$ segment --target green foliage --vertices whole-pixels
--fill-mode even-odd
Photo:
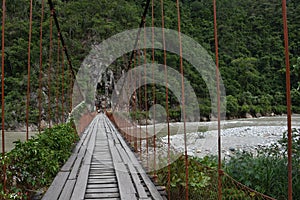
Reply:
[[[218,179],[217,158],[213,156],[209,157],[207,156],[202,158],[194,157],[188,157],[189,170],[188,168],[189,176],[189,199],[196,200],[214,200],[218,198]],[[170,190],[171,199],[180,200],[185,198],[185,162],[184,155],[170,165],[170,188],[166,188]],[[223,176],[222,181],[222,194],[224,199],[236,199],[240,200],[261,199],[252,192],[245,191],[237,187],[232,182],[227,176]],[[169,168],[165,167],[157,172],[159,183],[166,186],[168,185],[168,172]]]
[[[220,55],[220,72],[226,88],[226,93],[229,97],[228,102],[227,117],[240,117],[248,113],[258,113],[264,114],[275,113],[280,114],[285,112],[285,88],[283,82],[285,82],[283,57],[281,5],[277,0],[246,0],[242,2],[238,0],[224,0],[217,3]],[[54,4],[62,32],[76,72],[94,44],[98,44],[115,34],[138,26],[145,1],[127,1],[113,0],[109,1],[97,0],[71,0],[67,1],[55,0]],[[5,86],[6,102],[5,109],[6,127],[15,128],[17,124],[25,121],[25,111],[27,80],[27,58],[29,17],[28,8],[28,2],[24,0],[12,0],[7,2],[7,11],[5,47]],[[182,32],[194,39],[206,49],[210,55],[214,55],[213,12],[211,1],[202,1],[188,0],[181,2]],[[300,30],[299,17],[300,7],[296,0],[290,0],[287,6],[289,11],[289,20],[291,63],[291,77],[293,112],[300,112],[299,103],[299,59],[300,55],[299,44]],[[62,80],[56,67],[57,60],[56,56],[57,46],[53,45],[51,68],[49,62],[49,20],[50,14],[46,3],[43,27],[43,47],[42,100],[46,102],[50,101],[52,110],[56,103],[54,99],[58,86],[54,83],[49,87],[47,83],[49,75],[55,74],[56,80]],[[30,122],[37,123],[37,95],[39,68],[39,32],[41,1],[36,1],[34,5],[31,63],[32,69],[30,113]],[[198,99],[201,116],[208,118],[211,112],[211,106],[207,87],[200,74],[194,70],[190,64],[184,61],[184,73],[194,89]],[[173,0],[164,0],[165,28],[177,30],[176,6]],[[167,65],[177,70],[179,69],[179,56],[172,53],[167,53]],[[177,108],[179,102],[170,95],[169,103],[174,112],[170,113],[172,119],[181,120]],[[127,64],[122,61],[129,59],[124,55],[125,59],[113,66],[116,77],[120,77],[122,70]],[[163,63],[163,52],[158,49],[155,53],[155,60],[159,63]],[[155,19],[161,19],[160,4],[154,4]],[[163,105],[165,101],[164,91],[160,90],[161,94],[157,94],[157,103]],[[67,73],[64,78],[65,82],[65,95],[71,90]],[[57,44],[57,29],[53,27],[53,44]],[[152,23],[149,10],[145,25],[151,27]],[[43,114],[42,119],[46,119],[47,104],[42,107]],[[155,27],[161,27],[161,20],[154,20]],[[147,62],[150,62],[151,53],[147,51]],[[248,98],[244,95],[255,98],[256,102]],[[51,117],[55,122],[55,115],[51,112]],[[149,95],[152,88],[148,87]],[[57,96],[62,95],[61,89]],[[238,100],[237,106],[234,98]]]
[[[287,195],[287,179],[287,135],[286,131],[283,135],[282,139],[268,147],[267,148],[259,149],[257,155],[252,154],[247,152],[239,153],[228,161],[225,166],[226,171],[234,178],[247,186],[260,192],[273,197],[277,199],[286,199]],[[300,177],[299,173],[300,167],[300,130],[294,129],[293,134],[293,196],[298,197],[300,194]]]
[[[68,158],[74,145],[74,142],[78,140],[78,135],[72,127],[70,123],[66,124],[58,125],[52,128],[47,129],[43,132],[25,142],[16,141],[14,149],[6,154],[5,157],[0,157],[1,173],[3,175],[3,166],[6,165],[7,180],[8,194],[18,193],[15,191],[17,191],[21,194],[29,193],[29,191],[33,191],[37,189],[42,188],[50,184],[62,165]],[[3,176],[1,176],[1,182],[3,182]]]
[[[239,106],[238,101],[234,96],[230,95],[226,97],[226,107],[227,111],[226,113],[228,117],[234,117],[238,116]]]
[[[216,160],[210,157],[206,157],[201,159],[194,157],[188,157],[188,164],[189,166],[188,171],[189,175],[188,177],[189,181],[188,186],[189,184],[189,191],[190,195],[195,197],[198,196],[199,198],[199,192],[204,193],[203,191],[207,191],[212,182],[211,177],[215,174],[216,164]],[[175,161],[170,165],[170,171],[171,175],[170,184],[171,199],[183,199],[185,192],[186,174],[185,169],[185,159],[183,155]],[[168,166],[158,171],[158,175],[159,183],[163,185],[168,185]]]
[[[130,115],[131,119],[136,120],[138,121],[143,120],[147,118],[148,118],[148,113],[143,111],[136,111],[134,112],[130,112]]]

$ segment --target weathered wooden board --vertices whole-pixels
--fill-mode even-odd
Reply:
[[[69,173],[70,172],[59,172],[55,178],[53,182],[42,199],[45,200],[49,200],[58,199],[60,194],[64,187],[68,177]]]
[[[59,198],[59,200],[70,200],[71,198],[72,193],[76,182],[76,180],[67,180],[67,181]]]
[[[117,193],[119,192],[118,188],[90,188],[92,189],[88,189],[87,188],[86,193]]]

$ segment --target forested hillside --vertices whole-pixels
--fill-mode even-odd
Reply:
[[[221,75],[225,84],[227,99],[227,117],[242,117],[249,113],[253,115],[276,113],[280,114],[285,112],[285,73],[281,5],[281,1],[269,0],[223,0],[217,2],[220,63]],[[97,44],[115,34],[126,30],[138,27],[145,3],[141,0],[130,1],[112,0],[54,0],[56,12],[66,44],[72,59],[73,65],[76,71],[85,57],[89,53],[92,44]],[[7,4],[7,13],[5,39],[5,92],[6,98],[5,103],[7,127],[13,128],[25,121],[25,111],[27,79],[27,58],[29,19],[29,2],[25,0],[9,0]],[[212,2],[205,0],[183,0],[181,6],[182,32],[199,42],[214,58],[213,11]],[[300,9],[300,2],[296,0],[289,0],[288,9],[292,88],[292,96],[293,112],[300,112],[300,94],[299,90],[300,62],[300,21],[299,17]],[[39,31],[41,12],[41,1],[34,1],[32,49],[31,61],[32,68],[31,75],[32,79],[31,106],[30,121],[36,124],[38,117],[37,102],[39,67]],[[204,81],[186,64],[185,73],[197,94],[201,114],[208,118],[210,111],[210,102]],[[43,24],[43,68],[49,67],[49,6],[45,4],[45,18]],[[165,0],[165,28],[177,30],[177,19],[175,2],[171,0]],[[48,101],[49,93],[53,97],[56,85],[52,83],[49,89],[46,83],[49,74],[43,73],[43,98]],[[54,68],[49,71],[55,73],[55,69],[57,45],[57,31],[53,26],[53,45],[51,62]],[[155,26],[161,27],[161,13],[160,2],[155,2]],[[169,54],[167,60],[168,64],[176,69],[179,69],[179,57]],[[156,62],[163,63],[162,52],[156,54]],[[149,9],[146,22],[146,26],[151,26],[151,13]],[[171,107],[174,112],[178,111],[175,103]],[[46,104],[43,113],[43,118],[46,118]],[[125,64],[113,67],[122,68]],[[62,78],[57,75],[57,79]],[[161,96],[161,100],[165,97]]]

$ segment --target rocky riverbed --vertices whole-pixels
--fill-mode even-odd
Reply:
[[[266,117],[247,119],[226,120],[221,122],[221,143],[222,157],[227,158],[239,151],[246,151],[255,153],[257,148],[266,147],[282,138],[283,133],[287,130],[286,116],[276,116],[274,117]],[[201,157],[208,155],[217,155],[218,151],[218,139],[217,122],[190,122],[186,124],[187,128],[187,133],[186,137],[187,149],[189,155]],[[172,123],[170,126],[171,132],[170,141],[172,152],[176,152],[177,155],[184,153],[184,146],[183,123]],[[168,144],[168,139],[166,129],[167,124],[156,124],[155,127],[158,140],[158,144],[156,156],[158,161],[167,158]],[[292,118],[292,128],[300,128],[300,115],[294,115]],[[149,151],[150,157],[153,157],[153,148],[150,144]],[[150,133],[153,130],[153,126],[148,126],[147,129]],[[142,127],[145,131],[145,126]]]
[[[281,138],[283,133],[287,130],[286,126],[245,126],[241,127],[231,128],[221,130],[221,142],[222,156],[230,156],[238,151],[249,151],[255,153],[256,149],[261,147],[265,147],[270,145],[276,142]],[[211,131],[191,133],[187,133],[187,146],[188,154],[190,155],[202,157],[206,155],[217,155],[218,149],[218,130],[212,130]],[[179,134],[171,136],[171,145],[174,150],[178,152],[184,152],[184,137],[182,134]],[[160,138],[164,144],[167,144],[167,137]]]

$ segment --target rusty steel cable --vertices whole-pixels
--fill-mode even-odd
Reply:
[[[1,76],[1,88],[2,93],[1,95],[2,99],[1,103],[2,113],[2,149],[3,157],[5,153],[5,115],[5,93],[4,89],[5,83],[4,85],[5,77],[5,26],[6,8],[6,4],[5,0],[3,0],[2,5],[2,57]]]
[[[129,61],[129,66],[127,67],[127,71],[130,67],[130,64],[132,64],[132,61],[134,57],[134,52],[136,48],[138,45],[138,43],[140,39],[140,35],[141,31],[145,24],[145,21],[148,10],[150,4],[150,0],[147,0],[146,3],[143,13],[141,17],[141,21],[140,22],[138,31],[135,41],[134,47],[132,52],[131,53]]]
[[[78,88],[78,91],[82,99],[84,99],[84,97],[81,90],[79,86],[78,86],[76,81],[74,81],[76,77],[75,72],[75,71],[72,64],[70,55],[69,55],[67,47],[65,43],[64,38],[62,34],[60,34],[60,38],[62,46],[63,46],[63,50],[67,59],[68,63],[68,68],[70,73],[71,79],[70,83],[71,87],[69,91],[70,91],[70,112],[71,114],[73,104],[72,99],[72,88],[74,84],[76,84]],[[52,0],[48,0],[48,5],[49,3],[51,13],[54,20],[55,25],[58,33],[62,33],[59,25],[59,21],[58,21],[54,6]]]
[[[61,92],[62,100],[61,98],[62,104],[61,102],[62,106],[61,104],[62,108],[61,111],[62,115],[61,113],[62,117],[61,115],[62,118],[61,120],[63,121],[61,122],[64,122],[64,118],[65,114],[64,115],[64,110],[65,96],[64,98],[65,93],[64,91],[65,89],[64,84],[65,78],[64,80],[65,72],[64,57],[64,53],[62,50],[61,55],[62,53],[61,57],[62,63],[61,62],[62,74],[61,88]]]
[[[170,149],[170,131],[169,112],[169,104],[168,97],[169,93],[168,88],[168,74],[166,56],[166,48],[165,35],[164,26],[165,28],[164,17],[164,4],[163,0],[161,0],[161,20],[162,34],[163,50],[164,64],[165,82],[165,89],[166,99],[165,106],[166,112],[167,118],[166,116],[167,123],[167,127],[168,145],[168,159],[168,177],[167,185],[168,191],[168,199],[170,200],[170,195],[171,197],[170,190],[170,186],[171,172]]]
[[[180,7],[179,0],[177,0],[176,3],[177,10],[178,28],[178,38],[179,46],[180,60],[180,64],[181,82],[181,97],[183,121],[183,126],[184,142],[184,146],[185,164],[185,171],[186,175],[185,184],[185,199],[188,200],[188,181],[189,183],[188,174],[189,176],[188,167],[189,167],[188,160],[187,148],[186,123],[185,101],[185,93],[184,80],[184,76],[182,52],[181,30],[180,11]]]
[[[72,76],[72,77],[75,81],[75,72],[72,65],[70,56],[68,52],[68,48],[67,50],[64,39],[62,35],[60,35],[61,45],[62,43],[63,49],[64,51],[68,61],[68,65],[69,64]],[[57,30],[58,33],[61,33],[61,31],[57,17],[55,10],[54,5],[52,1],[53,0],[48,0],[48,3],[50,7],[50,10],[52,14]]]
[[[41,132],[41,128],[42,114],[42,73],[43,65],[43,44],[43,30],[44,12],[44,0],[42,0],[41,5],[41,12],[40,29],[40,35],[39,52],[39,89],[38,98],[39,116],[38,129],[39,133]]]
[[[286,75],[286,94],[287,114],[287,118],[288,138],[288,200],[292,200],[292,177],[293,179],[292,172],[292,142],[291,113],[291,94],[290,83],[291,85],[290,76],[290,71],[289,52],[288,31],[287,17],[286,0],[282,0],[282,15],[283,19],[284,39],[285,55]]]
[[[147,95],[147,62],[147,58],[146,41],[147,37],[146,36],[146,23],[144,23],[144,45],[143,49],[144,63],[144,97],[144,101],[145,117],[146,117],[145,121],[146,139],[146,164],[148,170],[149,168],[149,145],[148,136],[149,138],[148,132],[148,128],[147,123],[148,119],[147,112],[148,108],[147,101],[148,96]]]
[[[140,156],[140,160],[142,157],[142,130],[140,125],[139,132],[139,138],[140,152],[139,150],[140,154],[139,154]],[[142,102],[141,94],[142,96],[141,91],[141,87],[138,88],[139,98],[139,110],[141,113],[142,107],[141,101]],[[141,60],[140,47],[140,41],[138,41],[138,66],[142,65],[141,64]],[[139,78],[138,82],[139,80],[139,87],[141,84],[141,71],[139,69],[139,73],[140,73],[138,76]],[[141,121],[139,116],[139,124],[141,124]]]
[[[131,53],[127,67],[125,70],[126,71],[128,71],[131,67],[132,61],[134,57],[134,52],[136,49],[138,45],[140,39],[140,35],[141,31],[145,24],[145,21],[148,10],[150,4],[150,0],[147,0],[146,3],[143,13],[142,17],[141,15],[141,20],[139,26],[139,27],[135,41],[133,48],[133,51],[132,49]],[[113,108],[112,112],[113,114],[116,108],[117,106],[118,108],[118,104]],[[123,90],[124,84],[122,84],[121,88],[121,92]],[[124,75],[127,76],[127,74]],[[126,81],[126,76],[125,79]]]
[[[70,66],[72,65],[68,64],[69,81],[69,86],[68,93],[69,103],[68,101],[69,105],[69,113],[73,112],[72,111],[72,94],[73,80],[74,82],[73,77],[71,72],[71,68]],[[65,50],[65,47],[64,48]]]
[[[215,53],[216,73],[216,79],[217,85],[216,83],[217,91],[217,109],[218,129],[218,199],[221,200],[222,198],[222,174],[223,176],[222,168],[221,153],[222,155],[221,148],[221,122],[220,124],[221,118],[221,113],[220,108],[221,110],[220,101],[220,86],[219,69],[218,42],[217,22],[217,13],[216,0],[213,0],[214,24],[214,31],[215,49]]]
[[[1,99],[2,121],[2,153],[3,159],[5,156],[5,130],[4,132],[5,126],[5,96],[4,91],[5,65],[5,26],[6,8],[6,1],[4,0],[2,2],[2,52],[1,56],[2,54],[1,78],[1,89],[2,93],[1,95]],[[3,169],[3,175],[4,173],[3,182],[3,190],[5,194],[6,192],[6,166],[4,162]]]
[[[33,0],[30,0],[30,12],[29,27],[29,31],[28,48],[28,64],[27,68],[28,72],[27,81],[27,93],[26,110],[26,140],[30,139],[29,138],[29,116],[30,98],[30,82],[31,74],[30,76],[31,70],[31,48],[32,30],[32,14]]]
[[[135,120],[137,120],[137,104],[136,106],[137,101],[136,84],[137,79],[136,81],[137,74],[135,73],[137,73],[135,69],[134,77],[135,77],[134,80],[134,87],[135,89],[133,94],[134,96],[133,102],[134,106],[133,104],[133,108],[135,115]],[[134,151],[137,152],[138,150],[137,131],[137,129],[134,129]],[[134,51],[133,65],[134,69],[136,66],[136,51]]]
[[[131,130],[129,126],[130,126],[130,121],[128,121],[127,124],[127,130],[126,134],[128,143],[131,145],[132,139]],[[129,83],[132,83],[132,70],[130,70],[129,75]],[[127,85],[127,95],[129,98],[130,100],[129,94],[130,95],[132,95],[128,92],[131,91],[128,89],[132,86]],[[129,103],[127,108],[127,112],[130,113],[130,101],[129,99]]]
[[[152,24],[152,79],[153,83],[152,84],[153,102],[153,140],[153,154],[154,152],[153,159],[153,172],[154,170],[153,178],[155,182],[157,181],[156,166],[156,110],[155,106],[156,98],[155,81],[154,68],[155,57],[154,38],[154,0],[152,0],[151,12]]]
[[[57,79],[56,82],[55,95],[56,97],[55,96],[56,106],[56,124],[59,124],[59,88],[60,84],[59,80],[60,72],[60,34],[58,31],[57,46],[57,58],[56,75]]]
[[[49,128],[51,128],[51,96],[51,74],[52,62],[52,58],[53,40],[53,10],[51,10],[50,23],[49,27],[50,29],[49,47],[49,52],[48,65],[49,63],[48,70],[48,80],[47,78],[48,86],[48,118]]]
[[[264,194],[257,191],[239,182],[233,178],[228,174],[227,173],[223,173],[223,176],[229,179],[232,183],[240,188],[245,191],[248,191],[256,195],[257,196],[259,196],[264,199],[269,200],[276,200],[276,199]]]

